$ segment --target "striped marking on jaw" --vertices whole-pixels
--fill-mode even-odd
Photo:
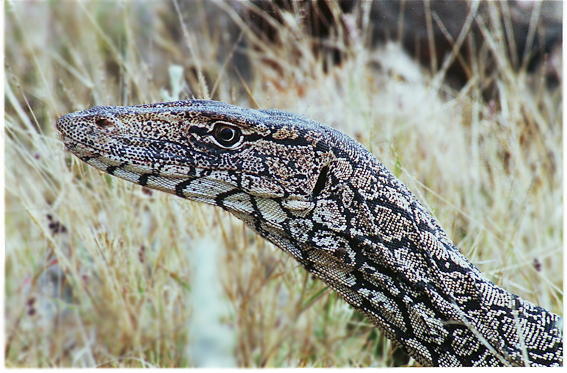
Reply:
[[[262,215],[265,220],[275,223],[280,224],[288,219],[287,215],[276,201],[270,199],[260,198],[256,198],[257,205],[258,209]]]
[[[140,174],[125,170],[125,169],[120,168],[116,168],[113,175],[120,178],[136,183],[139,183],[140,178]]]
[[[225,208],[239,212],[242,212],[248,214],[254,214],[255,210],[252,204],[251,198],[248,194],[244,193],[237,193],[227,197],[222,200],[222,204]]]
[[[178,196],[180,195],[185,198],[192,199],[197,198],[206,199],[212,203],[218,195],[234,190],[236,187],[230,184],[216,180],[212,180],[205,177],[192,179],[186,181],[180,182],[173,188]]]

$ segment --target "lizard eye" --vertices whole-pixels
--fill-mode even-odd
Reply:
[[[234,148],[236,144],[239,144],[242,137],[241,133],[239,128],[223,123],[216,123],[214,130],[214,137],[216,141],[221,147],[228,148]]]

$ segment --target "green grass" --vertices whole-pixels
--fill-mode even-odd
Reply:
[[[195,2],[182,11],[183,25],[174,6],[165,2],[33,2],[5,4],[5,68],[6,250],[5,315],[6,365],[10,367],[190,367],[196,364],[191,354],[200,326],[192,320],[200,303],[193,285],[196,265],[207,265],[217,269],[223,294],[215,302],[219,330],[234,341],[230,356],[239,367],[313,367],[388,366],[405,362],[395,359],[392,345],[361,316],[318,280],[314,280],[294,260],[244,227],[242,223],[221,210],[142,188],[102,174],[83,164],[64,149],[55,130],[55,120],[63,114],[101,104],[122,105],[162,101],[161,90],[177,91],[168,71],[173,64],[183,66],[181,98],[210,98],[244,106],[287,110],[318,120],[348,133],[368,148],[416,194],[440,221],[462,252],[495,283],[556,313],[563,314],[562,86],[547,88],[541,72],[512,71],[504,45],[478,46],[484,56],[504,56],[488,74],[477,68],[486,61],[471,60],[472,81],[459,92],[442,85],[439,91],[432,89],[433,75],[410,61],[407,68],[420,74],[415,82],[402,78],[407,71],[384,71],[378,66],[393,55],[362,43],[340,44],[349,58],[325,72],[323,56],[313,54],[310,41],[291,20],[281,31],[281,44],[272,44],[250,38],[245,51],[252,59],[248,78],[239,78],[230,59],[234,46],[227,41],[219,17],[208,15],[214,4]],[[207,263],[194,263],[194,246],[204,238],[214,239],[217,255]],[[497,100],[484,99],[486,85],[494,87]],[[497,32],[500,25],[490,25],[489,32]]]

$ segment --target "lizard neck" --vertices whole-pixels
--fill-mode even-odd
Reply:
[[[352,305],[363,313],[392,339],[424,365],[444,366],[469,365],[485,366],[539,364],[547,364],[550,356],[555,356],[556,361],[562,361],[562,318],[505,291],[490,281],[460,253],[438,223],[409,190],[374,157],[360,145],[334,150],[326,172],[325,188],[314,198],[312,211],[282,224],[281,234],[274,234],[274,229],[264,229],[261,222],[256,223],[255,229],[298,259],[304,267],[338,291]]]

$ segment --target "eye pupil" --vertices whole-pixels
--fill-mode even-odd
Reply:
[[[214,131],[214,137],[220,146],[228,148],[232,147],[236,144],[241,140],[241,136],[240,129],[236,127],[222,123],[216,123]]]
[[[226,127],[225,127],[220,130],[220,138],[225,141],[228,142],[230,142],[235,136],[235,132],[233,129]]]

